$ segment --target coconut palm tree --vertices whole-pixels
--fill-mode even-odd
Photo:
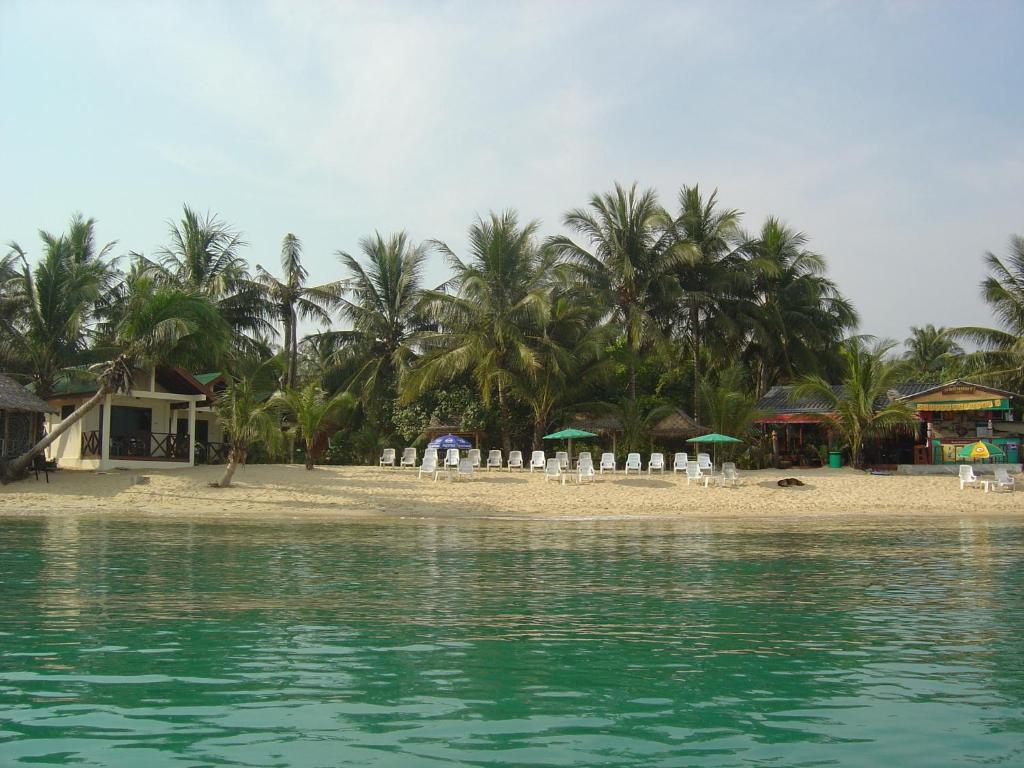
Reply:
[[[747,336],[743,357],[754,370],[757,394],[762,394],[775,383],[792,380],[799,372],[824,374],[823,361],[832,355],[842,339],[857,325],[857,315],[850,302],[843,297],[834,283],[825,276],[825,261],[822,256],[807,249],[807,236],[787,226],[774,217],[768,217],[756,237],[746,239],[747,267],[751,278],[750,290],[742,294],[736,304],[737,316]]]
[[[229,376],[224,390],[215,398],[214,409],[225,434],[229,436],[230,442],[227,465],[222,476],[218,481],[211,483],[211,487],[225,488],[230,486],[237,468],[245,463],[249,449],[254,445],[263,445],[272,456],[282,449],[283,439],[278,415],[270,401],[263,394],[268,383],[262,381],[270,369],[265,363],[260,363],[241,374]]]
[[[36,266],[31,268],[24,250],[14,242],[10,244],[11,251],[4,263],[5,280],[2,288],[3,306],[0,317],[5,332],[0,337],[0,360],[5,370],[23,372],[33,384],[37,394],[45,398],[52,393],[56,379],[67,369],[83,362],[89,344],[96,305],[110,281],[112,269],[109,263],[98,258],[75,258],[65,236],[55,238],[43,232],[44,252]]]
[[[609,338],[609,328],[599,323],[598,311],[580,295],[560,294],[551,301],[547,320],[543,329],[531,343],[538,366],[534,369],[524,370],[512,379],[512,391],[518,399],[529,407],[533,417],[533,449],[537,450],[556,410],[578,398],[589,383],[607,374],[610,360],[605,352]]]
[[[319,387],[316,382],[311,382],[299,389],[287,389],[276,394],[271,401],[271,405],[276,408],[291,425],[290,431],[295,440],[301,440],[305,448],[305,468],[311,471],[314,467],[314,458],[322,447],[321,443],[327,439],[339,426],[347,411],[353,407],[356,399],[348,392],[339,392],[332,396]]]
[[[712,325],[717,321],[728,325],[734,313],[729,311],[730,300],[738,294],[750,290],[750,274],[739,246],[739,226],[741,214],[738,210],[720,208],[715,190],[705,198],[698,185],[682,187],[678,195],[679,212],[670,225],[676,259],[675,277],[683,294],[678,307],[679,319],[692,361],[693,391],[693,417],[701,421],[700,384],[705,375],[702,366],[702,352]],[[735,329],[725,328],[735,336]],[[721,339],[727,334],[719,333],[717,338]]]
[[[821,376],[813,375],[803,377],[793,389],[794,398],[813,397],[824,402],[829,413],[827,417],[832,426],[849,445],[853,466],[863,467],[863,445],[866,438],[912,431],[916,423],[914,409],[909,403],[894,400],[889,393],[898,380],[900,372],[898,361],[889,359],[887,355],[895,344],[889,340],[870,344],[862,337],[852,337],[844,342],[840,349],[844,370],[839,387],[834,387]]]
[[[334,370],[348,371],[346,386],[359,394],[364,410],[375,423],[381,423],[411,365],[417,356],[425,326],[421,308],[423,298],[422,273],[427,254],[427,244],[413,244],[404,231],[385,238],[378,233],[359,242],[362,258],[338,250],[338,255],[350,276],[344,281],[344,295],[340,302],[340,314],[352,327],[348,330],[317,334],[315,342],[320,359],[330,362]]]
[[[141,278],[135,282],[123,316],[118,323],[113,337],[121,351],[112,359],[95,367],[98,383],[97,392],[77,409],[53,428],[41,441],[9,465],[8,477],[16,476],[27,467],[32,458],[43,451],[109,394],[129,391],[135,370],[162,365],[175,365],[195,369],[201,366],[219,367],[231,343],[231,331],[213,303],[203,295],[172,286],[163,285],[151,278]]]
[[[981,284],[982,296],[992,309],[999,327],[968,326],[952,329],[949,333],[954,337],[978,345],[981,350],[969,356],[971,363],[982,375],[1007,388],[1019,391],[1024,388],[1024,237],[1015,235],[1010,238],[1008,254],[1004,258],[987,251],[984,261],[989,273]]]
[[[149,262],[151,267],[163,280],[206,296],[216,303],[218,309],[237,335],[237,343],[243,346],[255,345],[263,337],[274,332],[268,319],[273,313],[273,307],[267,300],[262,287],[250,278],[245,260],[239,252],[246,244],[239,233],[215,215],[202,216],[185,204],[181,221],[169,223],[170,243],[159,251],[155,262]]]
[[[467,372],[473,377],[485,404],[497,399],[502,447],[507,452],[511,447],[510,400],[514,379],[538,370],[540,363],[532,343],[548,314],[550,303],[550,284],[557,259],[552,252],[537,247],[535,239],[539,224],[533,220],[521,226],[514,210],[478,219],[469,229],[469,255],[465,261],[443,243],[435,242],[435,246],[445,257],[454,274],[449,284],[452,291],[438,290],[424,293],[430,312],[442,330],[422,336],[428,352],[408,377],[404,396],[409,399],[431,387],[448,382]]]
[[[282,325],[286,370],[283,383],[284,387],[294,387],[296,383],[298,354],[297,329],[299,318],[327,325],[331,319],[329,312],[340,305],[343,282],[337,281],[317,286],[306,286],[308,274],[301,262],[302,242],[293,234],[289,233],[283,239],[281,253],[282,279],[277,278],[258,264],[256,282],[263,288],[266,297]]]
[[[672,271],[680,262],[680,251],[673,248],[668,216],[659,204],[654,189],[638,192],[636,183],[627,189],[617,183],[612,192],[591,197],[587,208],[573,209],[564,215],[564,225],[587,240],[587,245],[579,245],[570,238],[561,236],[552,238],[547,242],[550,248],[577,267],[582,281],[595,292],[595,302],[609,308],[609,320],[621,328],[626,340],[629,397],[635,400],[637,396],[636,370],[641,352],[665,332],[664,308],[674,297],[678,287]]]
[[[956,342],[947,328],[927,324],[921,327],[911,326],[911,335],[905,342],[907,349],[902,358],[910,375],[925,380],[932,380],[943,375],[956,360],[964,355],[964,350]]]

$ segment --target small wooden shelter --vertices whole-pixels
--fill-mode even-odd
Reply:
[[[55,410],[33,393],[4,374],[0,374],[0,459],[8,460],[23,454],[41,437],[44,415]]]

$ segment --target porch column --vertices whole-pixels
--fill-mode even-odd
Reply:
[[[188,424],[189,446],[189,463],[194,466],[195,458],[195,443],[196,401],[193,399],[189,401]]]
[[[109,462],[110,454],[111,416],[112,410],[112,395],[108,394],[104,397],[101,442],[101,462]]]

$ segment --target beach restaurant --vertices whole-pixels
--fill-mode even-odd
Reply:
[[[919,424],[911,433],[870,440],[865,446],[865,459],[872,464],[899,465],[942,465],[963,463],[964,459],[957,455],[964,446],[983,440],[994,448],[994,455],[988,462],[1015,464],[1020,462],[1024,426],[1015,418],[1015,409],[1024,399],[1018,394],[963,380],[944,383],[909,383],[896,386],[876,407],[884,406],[884,399],[907,402],[912,406]],[[830,427],[827,402],[811,398],[794,398],[790,386],[775,386],[760,399],[757,406],[761,414],[758,422],[771,437],[775,460],[796,464],[817,451],[817,446],[828,444]]]

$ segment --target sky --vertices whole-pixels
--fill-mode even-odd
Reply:
[[[620,182],[654,188],[670,211],[683,184],[718,190],[722,204],[744,211],[744,227],[755,231],[770,213],[805,232],[861,314],[861,331],[903,340],[912,325],[992,324],[978,293],[984,251],[1005,253],[1009,236],[1024,230],[1024,2],[869,2],[480,2],[304,2],[297,0],[66,2],[0,0],[0,242],[17,241],[36,257],[39,229],[60,232],[76,210],[97,219],[100,240],[118,240],[117,253],[157,251],[183,204],[218,215],[244,233],[248,261],[276,269],[283,235],[299,235],[312,282],[343,278],[335,251],[357,252],[360,237],[406,229],[414,240],[441,239],[460,253],[475,215],[510,208],[540,223],[543,234],[561,233],[562,214]],[[426,275],[432,284],[448,276],[440,257],[434,257]]]

